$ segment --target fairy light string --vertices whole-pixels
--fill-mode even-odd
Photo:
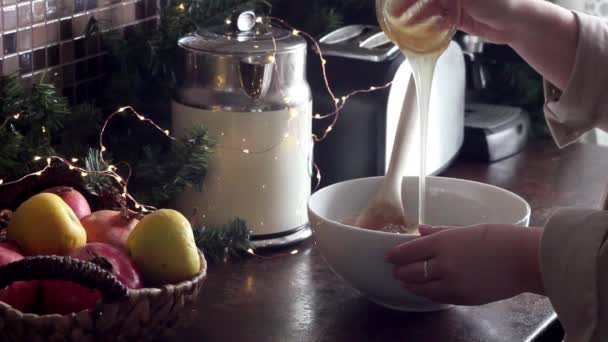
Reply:
[[[0,187],[12,185],[23,181],[29,178],[42,176],[46,171],[55,166],[53,162],[67,166],[71,171],[79,172],[82,178],[92,175],[103,175],[112,178],[121,189],[121,195],[123,199],[132,203],[135,208],[144,213],[156,210],[153,206],[144,205],[136,200],[128,191],[128,184],[132,171],[128,163],[122,162],[111,165],[105,159],[104,154],[110,153],[104,142],[104,136],[111,121],[117,116],[125,113],[134,115],[139,121],[150,125],[172,141],[178,140],[168,130],[161,127],[152,120],[139,113],[131,106],[125,106],[119,108],[106,119],[99,134],[99,148],[100,158],[106,170],[99,171],[86,169],[77,165],[78,159],[74,158],[69,160],[63,157],[55,155],[47,156],[36,156],[32,159],[37,162],[42,160],[46,160],[46,165],[37,171],[25,175],[15,180],[9,181],[0,178]],[[319,57],[324,85],[335,106],[333,111],[329,113],[312,115],[312,119],[320,120],[332,118],[331,122],[325,129],[321,136],[312,133],[313,142],[321,142],[332,132],[339,119],[341,111],[351,97],[360,94],[369,93],[388,88],[393,84],[391,82],[378,86],[372,86],[367,89],[359,89],[340,97],[336,96],[331,87],[327,72],[327,61],[317,40],[309,34],[298,29],[277,17],[256,17],[257,23],[271,26],[275,23],[289,30],[293,36],[302,36],[314,46]],[[281,96],[288,107],[287,130],[276,144],[260,150],[255,150],[251,148],[236,148],[225,146],[216,146],[217,149],[237,150],[246,155],[267,153],[273,150],[289,137],[290,122],[301,114],[296,109],[290,107],[289,98]],[[276,62],[277,46],[275,38],[271,36],[274,50],[269,58],[276,72],[280,72]],[[322,177],[320,168],[313,162],[313,170],[316,174],[316,189],[320,186]],[[20,120],[20,112],[7,117],[1,127],[6,126],[10,120]],[[124,165],[127,169],[128,176],[123,178],[118,172],[119,165]],[[46,134],[46,130],[43,126],[41,134]],[[185,9],[182,5],[178,6],[181,10]]]

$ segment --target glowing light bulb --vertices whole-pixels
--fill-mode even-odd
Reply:
[[[78,162],[78,158],[73,158],[70,160],[74,163]]]
[[[122,107],[118,109],[118,112],[123,112],[127,109],[129,108],[127,107]]]
[[[275,63],[276,59],[274,55],[272,55],[268,57],[269,62],[271,63]]]
[[[46,133],[46,129],[43,125],[42,127],[42,132],[45,133]]]
[[[248,149],[243,149],[242,152],[246,154],[250,154],[250,150]]]
[[[184,3],[180,3],[178,6],[178,8],[182,11],[186,10],[185,9],[185,7]]]
[[[141,205],[137,203],[135,203],[135,207],[136,209],[140,209],[141,207]]]
[[[170,131],[169,130],[165,130],[164,132],[168,137],[170,135]]]
[[[257,17],[256,20],[257,23],[262,23],[263,22],[263,18],[261,17]]]
[[[69,170],[73,170],[76,168],[74,166],[70,165],[69,166]]]
[[[81,172],[81,176],[84,177],[88,176],[88,173],[84,172]]]
[[[292,32],[292,33],[294,36],[298,36],[300,32],[301,31],[299,31],[296,29],[295,28]]]
[[[138,117],[141,121],[145,120],[145,117],[141,115],[138,115]]]
[[[326,129],[326,133],[328,133],[332,131],[333,130],[333,126],[330,126]]]
[[[42,171],[38,171],[40,172],[36,172],[35,175],[38,176],[42,176]]]
[[[18,113],[13,116],[13,117],[15,120],[19,119],[20,115],[20,113]]]
[[[43,158],[39,156],[35,156],[33,160],[36,161],[38,161],[42,159]]]
[[[254,255],[254,253],[253,248],[252,250],[251,248],[247,250],[247,253]]]
[[[327,63],[327,60],[326,59],[322,59],[321,62],[324,67]]]
[[[319,114],[315,114],[314,118],[316,119],[320,119],[321,117],[321,115]]]
[[[228,25],[229,25],[233,22],[229,19],[226,19],[225,23]]]
[[[105,152],[107,150],[105,146],[102,146],[101,148],[101,152]]]
[[[4,183],[4,180],[0,179],[0,185]]]
[[[284,138],[288,138],[289,137],[289,133],[285,133],[284,136]]]
[[[299,253],[299,251],[298,250],[294,250],[289,254],[294,255],[295,255]]]
[[[376,89],[376,87],[372,86],[371,88],[370,86],[370,91],[375,91]]]
[[[47,161],[47,165],[49,165],[50,167],[51,162],[51,158],[47,158],[46,161]]]

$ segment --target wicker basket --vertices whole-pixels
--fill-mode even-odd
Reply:
[[[85,286],[98,289],[103,295],[103,299],[95,308],[67,315],[49,315],[25,314],[0,301],[0,341],[140,341],[169,334],[189,323],[193,315],[193,305],[206,278],[207,264],[203,254],[199,251],[201,262],[201,270],[193,279],[173,285],[167,285],[160,288],[128,289],[110,273],[93,263],[67,257],[53,256],[43,256],[29,257],[0,267],[0,289],[15,281],[43,279],[66,280]]]

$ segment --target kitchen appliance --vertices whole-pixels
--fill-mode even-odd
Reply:
[[[527,142],[529,137],[531,127],[531,122],[528,114],[522,109],[517,107],[479,103],[467,103],[465,113],[465,137],[463,145],[460,152],[460,157],[464,160],[471,160],[489,162],[493,162],[501,160],[514,155],[521,151]]]
[[[172,106],[173,130],[177,136],[188,131],[193,125],[204,124],[216,142],[203,185],[202,191],[188,190],[178,196],[175,206],[184,213],[191,213],[193,208],[197,208],[205,225],[221,226],[237,218],[245,220],[252,231],[251,240],[256,247],[275,247],[298,242],[311,236],[307,218],[307,202],[311,192],[312,156],[312,96],[306,77],[307,44],[305,40],[289,31],[260,22],[253,11],[245,11],[227,19],[225,25],[209,28],[179,39],[177,85]]]
[[[392,82],[391,86],[370,92],[361,93],[349,98],[339,115],[337,122],[326,139],[315,144],[315,160],[323,175],[321,187],[350,179],[383,175],[388,165],[400,113],[412,74],[410,65],[397,48],[378,27],[365,25],[350,25],[331,32],[320,39],[320,46],[326,61],[328,79],[334,93],[339,98],[357,89],[368,89]],[[463,142],[466,80],[464,57],[459,45],[453,41],[438,61],[431,94],[429,127],[427,175],[436,174],[447,167],[456,156]],[[335,104],[325,88],[318,55],[312,52],[309,56],[308,77],[314,96],[314,113],[332,113],[335,109]],[[410,146],[404,175],[415,176],[419,174],[419,131],[414,130],[414,140],[416,146]],[[313,132],[322,136],[334,117],[313,121]],[[410,112],[417,113],[416,102],[406,103]]]

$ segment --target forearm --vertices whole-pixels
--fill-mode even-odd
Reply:
[[[544,0],[532,0],[528,1],[522,1],[516,12],[515,24],[508,44],[529,64],[547,80],[560,89],[564,90],[570,78],[576,55],[578,39],[578,24],[575,15],[570,11]]]

